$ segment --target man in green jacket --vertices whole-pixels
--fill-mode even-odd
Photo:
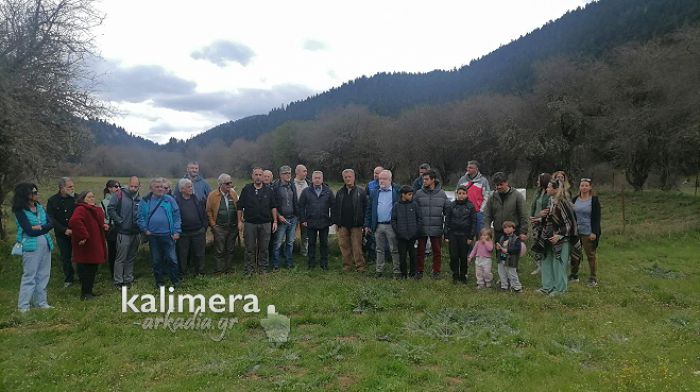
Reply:
[[[527,241],[528,223],[528,212],[525,199],[518,191],[510,186],[506,174],[502,172],[498,172],[493,175],[493,184],[496,190],[488,199],[484,212],[484,227],[490,227],[493,222],[494,237],[494,241],[498,241],[503,234],[503,229],[502,224],[506,221],[511,221],[516,224],[516,228],[515,232],[518,233],[521,241]]]

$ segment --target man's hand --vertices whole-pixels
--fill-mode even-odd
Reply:
[[[104,231],[109,231],[110,227],[109,224],[105,224],[107,223],[103,224]]]
[[[273,222],[272,225],[272,233],[275,233],[277,231],[278,227],[278,226],[277,222]]]
[[[175,240],[176,241],[180,239],[180,235],[179,233],[175,233],[172,237],[174,241]]]
[[[592,241],[595,241],[597,238],[596,234],[592,233],[589,235],[589,239]]]
[[[151,234],[151,232],[147,230],[144,234],[147,236],[150,236]]]
[[[467,243],[468,245],[472,245],[473,241],[474,240],[468,239],[467,238]]]
[[[521,234],[519,237],[520,241],[524,242],[527,241],[528,237],[526,234]]]
[[[304,227],[308,227],[308,223],[307,222],[303,222],[300,224]]]
[[[35,225],[31,227],[31,229],[37,231],[42,230],[42,226],[40,225]]]
[[[71,236],[72,234],[72,230],[70,229],[66,229],[65,233],[63,233],[67,236]]]
[[[288,224],[288,222],[284,216],[280,215],[278,215],[278,219],[279,223]]]
[[[238,225],[238,230],[239,232],[243,232],[244,228],[244,223],[243,221],[239,221],[237,227]]]
[[[86,239],[84,239],[80,241],[77,243],[81,246],[82,246],[86,243]]]
[[[368,227],[364,227],[363,230],[363,235],[369,235],[367,234],[371,233],[371,229]]]
[[[561,240],[562,236],[558,235],[554,235],[549,239],[550,243],[555,244],[559,242]]]

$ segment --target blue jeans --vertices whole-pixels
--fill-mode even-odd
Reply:
[[[50,278],[51,262],[51,253],[46,239],[42,236],[37,239],[37,249],[32,252],[24,252],[22,256],[23,268],[23,272],[20,287],[18,305],[18,309],[29,309],[31,304],[38,307],[44,307],[48,305],[47,300],[47,286]]]
[[[287,218],[288,224],[278,223],[277,231],[275,234],[275,238],[273,250],[272,263],[273,268],[279,268],[280,264],[280,254],[284,244],[284,255],[286,258],[286,267],[291,269],[294,265],[292,256],[296,227],[298,223],[298,218],[294,217],[292,218]]]
[[[169,276],[172,283],[173,287],[177,287],[180,281],[175,242],[170,235],[158,235],[152,234],[148,236],[149,247],[152,259],[155,281],[157,286],[165,286],[165,275]]]
[[[483,212],[477,212],[476,217],[476,222],[477,220],[476,227],[477,236],[476,239],[478,240],[480,237],[480,232],[483,226],[484,219],[484,215]]]

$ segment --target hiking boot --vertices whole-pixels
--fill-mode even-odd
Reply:
[[[598,285],[597,279],[595,278],[590,278],[588,281],[588,287],[597,287]]]
[[[568,278],[569,283],[575,283],[579,282],[579,279],[577,275],[571,274]]]

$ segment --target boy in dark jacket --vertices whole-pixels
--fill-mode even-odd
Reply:
[[[401,195],[400,201],[396,202],[392,210],[392,227],[396,235],[398,243],[399,261],[401,274],[401,278],[405,279],[409,276],[416,277],[416,254],[415,243],[416,239],[420,234],[420,228],[422,224],[421,212],[413,198],[413,189],[409,186],[403,186],[400,191]],[[407,253],[410,260],[408,268],[407,267],[406,259]]]
[[[522,287],[517,272],[517,268],[522,246],[519,238],[515,233],[516,224],[511,221],[505,221],[502,226],[503,230],[503,234],[496,245],[498,253],[498,270],[500,283],[502,292],[510,289],[517,293],[522,292]]]
[[[477,222],[477,212],[473,205],[468,199],[468,189],[464,186],[458,186],[456,193],[456,200],[450,204],[447,210],[445,225],[445,236],[446,240],[449,244],[450,258],[450,264],[453,276],[453,283],[459,282],[466,283],[467,268],[468,268],[467,260],[473,240],[476,236]]]

